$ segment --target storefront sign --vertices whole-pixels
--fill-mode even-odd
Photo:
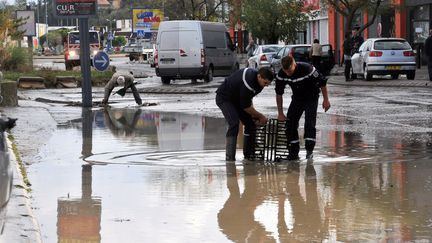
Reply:
[[[94,16],[96,16],[97,4],[97,0],[55,0],[53,1],[54,5],[54,12],[56,16],[56,17],[63,18],[86,18]]]

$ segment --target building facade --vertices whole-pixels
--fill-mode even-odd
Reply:
[[[387,5],[391,1],[396,6],[392,11],[388,11],[377,16],[375,21],[368,29],[364,30],[362,34],[365,39],[376,37],[397,37],[406,39],[414,48],[419,50],[424,54],[423,46],[425,40],[428,36],[429,31],[432,25],[432,0],[390,0],[382,2]],[[343,16],[333,9],[331,7],[324,11],[328,11],[328,43],[332,44],[335,48],[336,56],[340,62],[342,53],[341,53],[344,34],[344,20]],[[368,22],[369,18],[372,18],[366,13],[362,13],[357,20],[358,24],[362,25]],[[421,54],[423,62],[427,59]]]

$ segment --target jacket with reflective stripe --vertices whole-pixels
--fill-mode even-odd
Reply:
[[[288,83],[292,90],[292,98],[305,100],[310,99],[314,99],[318,98],[320,92],[320,88],[326,85],[327,79],[318,72],[312,65],[305,63],[301,62],[297,62],[297,65],[293,75],[289,76],[281,69],[276,76],[276,85],[275,90],[277,95],[283,95],[285,87]]]
[[[217,95],[227,101],[231,102],[242,109],[247,108],[251,106],[253,97],[260,93],[263,88],[259,85],[257,77],[258,71],[249,67],[246,71],[244,78],[247,84],[246,86],[243,80],[243,74],[245,69],[241,69],[235,72],[231,75],[225,79],[225,80],[216,91]]]

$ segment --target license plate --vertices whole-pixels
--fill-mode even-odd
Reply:
[[[176,59],[170,58],[164,58],[160,59],[160,62],[164,64],[174,64],[175,60]]]
[[[400,70],[401,68],[401,66],[387,66],[386,69],[389,70]]]

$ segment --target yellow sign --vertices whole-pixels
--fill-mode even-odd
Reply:
[[[163,19],[164,18],[163,13],[160,9],[132,9],[132,24],[133,32],[137,32],[139,30],[146,32],[157,32],[160,23]]]

